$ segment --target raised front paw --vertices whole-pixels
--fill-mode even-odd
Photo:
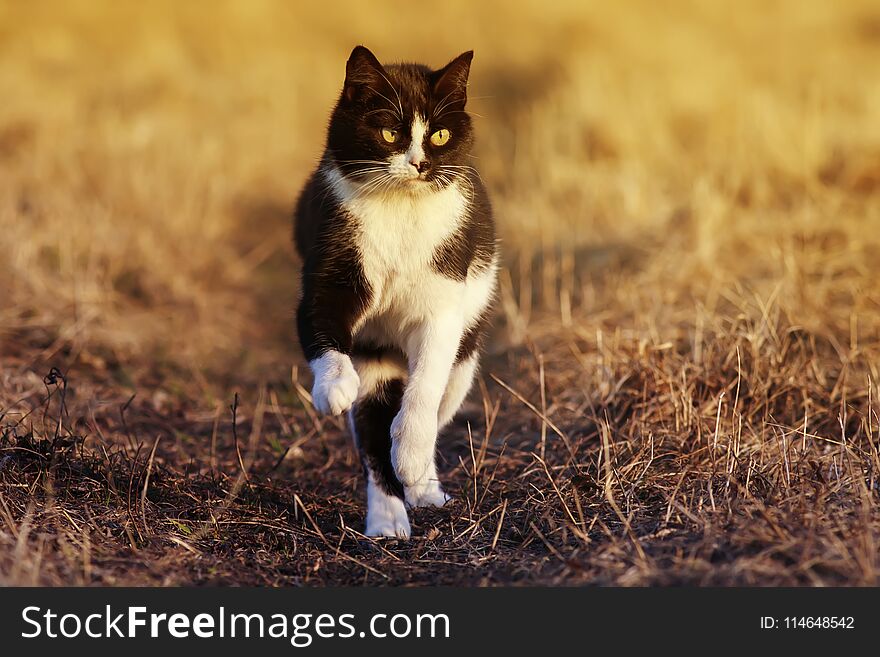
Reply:
[[[329,351],[319,358],[311,361],[310,365],[315,375],[315,380],[312,392],[313,404],[318,411],[324,414],[338,415],[350,409],[357,397],[360,381],[349,357],[336,351]]]
[[[399,481],[406,487],[414,486],[431,478],[437,478],[434,463],[435,447],[438,427],[436,415],[415,417],[402,411],[394,418],[391,427],[392,442],[391,453],[392,464]]]

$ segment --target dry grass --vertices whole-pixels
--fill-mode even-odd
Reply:
[[[305,9],[300,3],[0,3],[0,251],[0,581],[7,583],[164,584],[598,583],[607,584],[878,584],[880,334],[880,12],[865,3],[535,3],[444,3],[438,13],[406,19],[398,7],[351,2]],[[350,46],[360,41],[383,57],[441,63],[468,47],[477,50],[472,85],[479,137],[479,166],[496,202],[506,258],[498,320],[480,386],[442,443],[441,470],[456,501],[447,509],[414,513],[414,540],[375,542],[361,537],[362,491],[356,457],[340,423],[314,417],[307,402],[292,325],[296,268],[289,240],[289,209],[322,144],[323,128]]]

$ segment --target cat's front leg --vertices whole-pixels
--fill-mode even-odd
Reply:
[[[430,319],[415,330],[408,341],[409,379],[403,398],[401,409],[392,422],[391,431],[392,444],[391,456],[396,475],[404,487],[406,502],[412,506],[441,506],[450,499],[442,490],[437,474],[435,460],[439,408],[454,362],[463,330],[460,314],[449,312]]]
[[[355,262],[337,253],[334,258],[328,258],[324,251],[316,250],[306,261],[303,278],[303,293],[297,312],[298,333],[305,356],[314,375],[312,400],[318,411],[325,414],[338,415],[349,410],[356,399],[360,382],[349,355],[353,344],[353,328],[369,301],[369,290],[362,278],[354,277],[356,284],[347,285],[337,281],[332,272],[350,270],[357,271]]]

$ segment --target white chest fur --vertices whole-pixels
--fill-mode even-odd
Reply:
[[[418,195],[398,192],[357,199],[345,205],[358,222],[357,242],[362,255],[365,274],[379,296],[386,285],[397,279],[403,282],[413,278],[412,283],[422,282],[425,275],[432,272],[431,262],[438,247],[457,231],[467,209],[464,197],[454,184],[441,190]]]
[[[415,194],[403,191],[365,194],[331,170],[327,175],[332,191],[343,206],[356,221],[356,241],[361,257],[365,276],[371,287],[371,302],[360,327],[368,334],[405,332],[408,326],[451,308],[459,308],[464,324],[468,324],[474,305],[484,306],[492,290],[481,290],[482,303],[468,302],[468,289],[475,281],[455,281],[438,273],[431,264],[438,247],[457,232],[468,211],[467,200],[456,184],[450,185],[440,190]],[[380,339],[388,336],[373,335]]]

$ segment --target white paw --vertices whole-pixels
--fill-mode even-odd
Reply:
[[[329,351],[319,358],[310,362],[315,378],[312,394],[313,403],[316,409],[323,414],[338,415],[343,413],[350,409],[357,397],[360,381],[349,357],[336,351]]]
[[[438,427],[436,417],[431,418],[427,416],[415,419],[409,418],[401,410],[393,420],[390,431],[392,440],[391,455],[392,464],[399,480],[407,488],[432,477],[436,478],[434,466],[435,447]]]
[[[372,537],[386,537],[408,539],[411,534],[411,529],[404,503],[401,499],[395,496],[386,494],[370,481],[368,491],[368,508],[365,535]]]
[[[442,507],[452,498],[444,492],[439,482],[435,479],[430,479],[412,486],[405,487],[405,491],[406,503],[412,507],[427,507],[429,506]]]
[[[391,538],[406,539],[410,538],[411,532],[411,528],[408,519],[405,515],[399,518],[372,519],[368,516],[365,535],[369,537],[386,537]]]

